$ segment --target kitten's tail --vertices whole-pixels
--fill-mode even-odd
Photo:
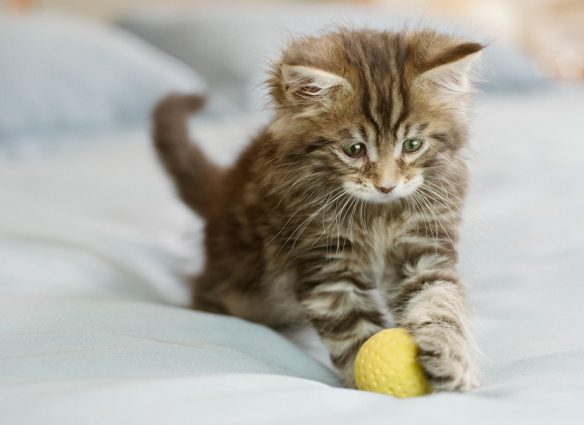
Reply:
[[[191,142],[188,131],[188,117],[190,113],[198,111],[205,103],[205,97],[197,95],[178,95],[174,94],[162,99],[155,108],[153,115],[153,122],[152,137],[160,159],[168,173],[172,178],[181,199],[191,208],[203,217],[209,217],[215,203],[214,198],[222,176],[222,170],[210,161],[199,147]]]

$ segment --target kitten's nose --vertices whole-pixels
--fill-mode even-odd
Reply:
[[[376,186],[377,190],[385,194],[389,193],[396,187],[394,186]]]

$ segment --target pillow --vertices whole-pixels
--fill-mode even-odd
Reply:
[[[55,147],[56,141],[66,136],[94,135],[145,124],[155,101],[170,90],[203,92],[205,86],[202,79],[191,69],[124,30],[95,21],[70,15],[40,13],[28,15],[0,15],[0,154],[21,154],[32,151],[44,152]]]
[[[342,25],[359,28],[364,27],[398,30],[419,25],[416,18],[376,7],[303,5],[280,5],[212,7],[199,7],[187,13],[161,9],[150,9],[138,11],[123,17],[119,23],[163,50],[168,52],[199,71],[212,88],[213,96],[217,93],[228,95],[242,106],[261,108],[265,103],[265,93],[262,84],[269,61],[276,58],[293,35],[316,33]],[[490,39],[476,34],[474,30],[466,29],[443,20],[420,23],[443,31],[457,33],[490,45],[484,53],[486,83],[480,89],[490,91],[530,88],[539,85],[543,79],[528,58],[514,47],[500,42],[489,43]]]

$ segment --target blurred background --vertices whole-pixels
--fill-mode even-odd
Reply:
[[[263,84],[266,69],[293,35],[318,32],[341,25],[396,29],[430,26],[440,30],[459,34],[487,45],[480,86],[481,92],[522,92],[542,89],[556,82],[575,83],[584,78],[584,0],[417,0],[289,1],[118,0],[2,0],[0,11],[0,85],[3,95],[0,99],[0,136],[3,155],[27,155],[34,151],[47,151],[64,145],[62,140],[74,135],[103,134],[107,131],[146,125],[154,101],[169,91],[204,91],[212,94],[207,116],[224,116],[228,113],[255,112],[266,115],[266,99]]]
[[[550,74],[560,77],[573,78],[584,78],[584,0],[578,0],[339,0],[335,1],[325,0],[239,0],[65,0],[2,0],[4,10],[60,10],[77,12],[111,20],[136,10],[147,11],[152,9],[182,11],[190,11],[220,5],[227,7],[232,6],[256,8],[269,8],[286,4],[325,5],[332,7],[336,5],[358,5],[369,8],[376,8],[386,14],[403,13],[420,18],[441,17],[463,22],[470,26],[481,28],[486,33],[516,41],[532,54]]]

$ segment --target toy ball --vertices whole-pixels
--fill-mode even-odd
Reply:
[[[400,328],[394,328],[381,331],[367,340],[360,349],[355,360],[354,375],[357,389],[391,395],[400,398],[414,397],[430,393],[430,388],[422,369],[416,360],[417,348],[412,338],[407,330]]]

